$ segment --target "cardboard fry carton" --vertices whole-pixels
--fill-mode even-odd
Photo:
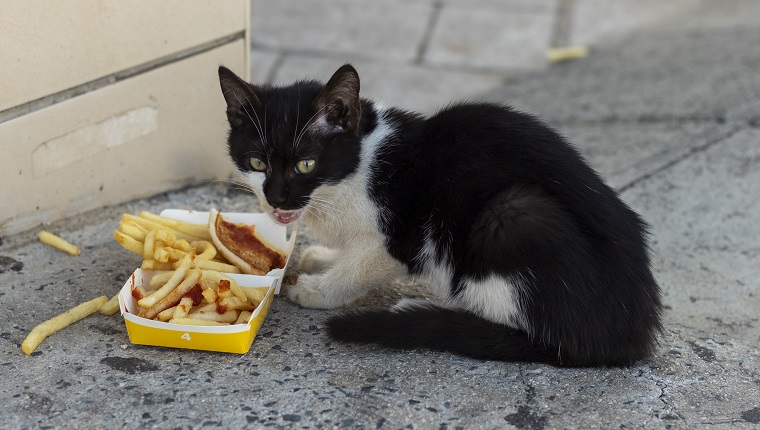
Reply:
[[[227,221],[234,223],[243,223],[247,225],[255,225],[257,234],[263,238],[270,244],[286,255],[287,259],[285,268],[272,270],[265,275],[277,278],[275,288],[275,293],[279,294],[281,287],[281,282],[290,261],[290,256],[294,247],[297,233],[297,228],[294,229],[290,237],[287,237],[287,227],[278,224],[267,215],[263,213],[243,213],[221,212],[222,217]],[[160,215],[169,218],[176,219],[180,221],[196,224],[204,224],[209,222],[209,212],[179,209],[168,209],[161,212]]]
[[[138,317],[139,310],[131,291],[138,286],[150,289],[149,282],[152,276],[160,272],[136,269],[119,292],[119,304],[121,313],[124,319],[131,343],[135,344],[245,354],[249,349],[271,306],[274,296],[279,293],[282,280],[295,242],[296,230],[288,239],[286,228],[275,223],[264,214],[254,213],[222,213],[223,218],[231,222],[240,222],[250,225],[256,225],[256,231],[272,245],[285,253],[287,260],[284,268],[272,270],[265,276],[238,274],[225,274],[237,282],[243,288],[267,288],[264,298],[253,312],[248,324],[237,324],[226,326],[196,326],[176,324]],[[164,210],[160,215],[187,222],[200,224],[208,222],[209,213],[189,210]]]

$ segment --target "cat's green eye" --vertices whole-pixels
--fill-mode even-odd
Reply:
[[[251,168],[257,171],[265,171],[266,169],[266,164],[260,159],[255,157],[251,157],[249,161]]]
[[[309,173],[313,171],[315,166],[315,160],[311,159],[304,159],[306,160],[301,160],[297,162],[296,166],[296,170],[298,173],[305,174]]]

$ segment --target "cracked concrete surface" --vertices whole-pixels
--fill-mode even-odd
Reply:
[[[265,427],[414,428],[757,428],[760,424],[760,222],[760,82],[758,77],[760,28],[742,19],[733,27],[722,13],[718,21],[698,15],[689,22],[654,28],[604,46],[586,60],[565,64],[492,90],[488,96],[533,111],[566,133],[652,226],[654,267],[668,311],[656,355],[629,368],[562,369],[541,365],[476,361],[430,351],[395,351],[335,344],[324,336],[323,322],[330,312],[301,309],[278,296],[250,352],[242,356],[130,345],[121,318],[95,315],[47,339],[30,358],[22,355],[19,345],[32,326],[92,296],[115,293],[139,261],[110,239],[121,213],[177,207],[253,212],[258,206],[252,196],[219,183],[201,185],[92,212],[48,227],[83,248],[82,255],[74,258],[38,244],[33,232],[2,238],[0,245],[0,307],[8,316],[0,324],[0,420],[6,428],[106,427],[147,428]],[[399,297],[428,295],[426,285],[408,280],[395,282],[363,299],[357,306],[394,303]],[[296,253],[316,239],[303,228]]]

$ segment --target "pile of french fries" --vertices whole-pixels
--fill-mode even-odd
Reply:
[[[138,216],[124,214],[119,224],[120,230],[114,231],[114,239],[125,248],[143,258],[141,269],[148,270],[168,271],[153,276],[149,281],[150,287],[133,286],[132,293],[140,310],[139,316],[177,324],[213,326],[235,324],[247,324],[256,308],[265,297],[268,288],[243,288],[233,279],[223,273],[240,273],[239,269],[224,259],[211,242],[208,225],[187,223],[143,211]],[[36,326],[22,342],[22,350],[28,356],[50,335],[98,311],[107,315],[112,315],[119,311],[118,293],[109,300],[105,295],[79,305]],[[39,237],[45,243],[75,255],[79,249],[46,232]]]
[[[256,308],[265,296],[267,288],[243,288],[233,279],[217,271],[201,269],[193,266],[196,258],[192,250],[179,260],[177,270],[156,274],[150,279],[149,284],[154,290],[148,291],[142,287],[133,285],[132,293],[140,310],[138,316],[176,324],[213,326],[217,325],[246,324]]]
[[[141,268],[145,270],[174,270],[177,262],[193,251],[196,257],[193,263],[193,268],[229,273],[241,273],[239,269],[227,261],[218,253],[216,248],[211,242],[208,224],[192,224],[160,216],[143,210],[138,216],[124,214],[119,224],[119,230],[114,231],[114,239],[126,249],[142,257],[143,261]]]

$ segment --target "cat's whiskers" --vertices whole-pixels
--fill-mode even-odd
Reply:
[[[337,205],[334,201],[316,196],[311,196],[310,199],[309,204],[305,207],[308,212],[313,215],[317,218],[323,223],[328,214],[336,212],[337,208]]]
[[[294,136],[292,144],[292,149],[295,150],[296,146],[296,142],[298,134],[298,124],[300,120],[300,105],[301,107],[300,100],[300,95],[301,97],[300,88],[300,84],[297,83],[298,96],[297,103],[297,109],[296,114],[297,112],[297,117],[294,126]]]
[[[254,141],[254,140],[244,135],[243,136],[244,138],[255,146],[259,148],[262,153],[265,152],[265,147],[263,142]],[[252,151],[248,151],[242,155],[246,155],[253,154],[253,152]]]
[[[239,189],[245,190],[251,192],[251,193],[255,193],[254,187],[248,182],[242,179],[238,179],[234,178],[227,181],[229,182],[229,183],[235,186]]]
[[[325,214],[336,211],[337,207],[333,202],[315,199],[310,199],[310,206],[312,206],[314,210],[317,210]]]
[[[230,184],[232,189],[254,193],[252,186],[244,180],[233,178],[217,178],[210,181],[211,184],[216,183],[223,183]]]
[[[310,204],[306,206],[305,205],[305,209],[304,213],[310,215],[319,220],[320,223],[324,223],[324,219],[320,214],[319,212],[315,210],[314,206]]]
[[[265,142],[264,136],[262,132],[261,125],[260,121],[258,121],[258,117],[256,114],[255,109],[252,110],[257,119],[257,122],[254,122],[254,120],[250,113],[240,99],[237,94],[238,93],[232,93],[246,114],[257,131],[260,139]],[[251,104],[246,95],[244,93],[244,97],[249,104]]]

